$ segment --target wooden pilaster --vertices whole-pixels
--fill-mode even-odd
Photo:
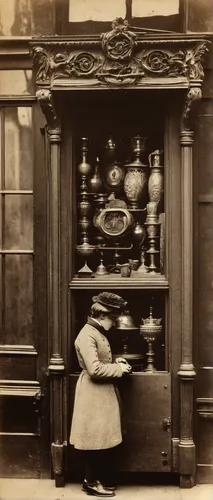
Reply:
[[[50,381],[51,415],[51,441],[52,463],[56,486],[64,486],[63,457],[63,401],[62,403],[63,393],[64,361],[61,355],[61,294],[60,247],[61,247],[60,240],[60,153],[61,131],[58,119],[53,105],[51,92],[46,89],[42,89],[37,92],[37,97],[47,120],[48,134],[50,145],[50,157],[49,174],[48,178],[49,184],[48,188],[49,196],[49,255],[48,270],[49,292],[48,296],[49,306],[49,337],[51,340],[51,357],[49,365]]]
[[[192,163],[193,131],[184,129],[181,133],[180,141],[181,151],[181,199],[182,221],[182,256],[181,260],[182,274],[182,315],[181,313],[182,335],[181,362],[179,371],[180,383],[180,431],[179,454],[179,461],[180,481],[181,487],[192,487],[195,481],[195,445],[193,439],[193,381],[195,376],[195,372],[192,358],[193,338],[193,192]]]

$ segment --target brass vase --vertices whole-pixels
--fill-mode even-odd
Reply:
[[[139,136],[135,136],[132,141],[133,147],[133,161],[125,166],[126,168],[126,173],[124,181],[124,190],[131,209],[138,209],[140,204],[146,199],[147,187],[147,181],[148,177],[147,172],[147,165],[143,164],[141,160],[144,151],[145,139]]]
[[[151,171],[148,183],[148,188],[149,198],[150,202],[155,202],[160,203],[161,199],[162,199],[163,187],[163,176],[162,155],[163,151],[159,150],[156,150],[150,154],[149,157],[149,161],[150,171]]]
[[[82,145],[81,150],[82,158],[80,163],[78,166],[78,173],[80,174],[81,180],[81,185],[80,189],[81,193],[87,192],[88,190],[87,181],[88,183],[88,178],[92,172],[92,168],[87,159],[88,149],[88,138],[83,137],[81,140],[82,141]]]

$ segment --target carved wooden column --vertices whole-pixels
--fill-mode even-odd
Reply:
[[[49,191],[49,263],[48,267],[49,281],[49,291],[48,295],[49,307],[49,338],[51,346],[51,357],[49,365],[50,379],[51,420],[51,441],[52,463],[56,486],[64,486],[63,461],[63,420],[62,416],[63,406],[62,402],[63,390],[64,362],[61,355],[61,301],[60,292],[61,288],[60,283],[60,193],[60,154],[61,132],[57,116],[54,109],[51,92],[46,89],[42,89],[37,92],[37,98],[45,115],[47,122],[50,145]]]
[[[196,374],[193,363],[193,152],[194,134],[191,128],[189,120],[189,115],[192,103],[201,96],[201,92],[200,87],[189,89],[186,100],[182,120],[182,128],[180,136],[181,156],[181,209],[182,219],[181,223],[182,231],[181,237],[182,241],[182,257],[181,261],[182,273],[182,339],[181,362],[179,371],[180,383],[180,431],[179,454],[179,461],[180,481],[181,487],[192,487],[195,482],[196,463],[195,444],[193,438],[193,383]]]

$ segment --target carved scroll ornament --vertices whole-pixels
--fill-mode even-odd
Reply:
[[[47,88],[42,88],[37,91],[36,94],[37,99],[40,104],[41,107],[47,122],[49,129],[57,133],[58,139],[60,142],[60,126],[57,113],[56,113],[52,97],[52,92]]]
[[[202,80],[204,75],[203,71],[202,62],[203,56],[208,49],[208,42],[196,43],[196,46],[190,49],[185,48],[177,51],[173,49],[145,49],[138,52],[136,56],[129,58],[125,58],[109,59],[100,52],[75,52],[74,54],[72,49],[63,51],[63,47],[59,47],[52,48],[39,46],[33,49],[33,55],[37,84],[52,83],[60,78],[74,80],[78,81],[79,78],[87,80],[89,86],[89,80],[94,80],[108,84],[134,84],[145,78],[155,78],[162,77],[166,78],[175,77],[185,77],[189,80]],[[120,48],[125,52],[124,48]]]
[[[189,130],[194,127],[192,127],[192,122],[194,114],[196,102],[201,99],[202,95],[202,92],[201,87],[197,86],[198,87],[193,87],[188,90],[185,100],[183,109],[182,118],[182,130]]]
[[[92,53],[86,52],[80,52],[73,54],[73,52],[65,51],[58,52],[57,49],[52,49],[48,50],[41,46],[33,48],[33,59],[36,70],[36,77],[37,83],[43,83],[50,80],[61,78],[79,77],[80,76],[87,77],[93,74],[100,66],[100,61]]]

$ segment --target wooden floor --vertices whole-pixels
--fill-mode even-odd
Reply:
[[[81,485],[77,484],[68,484],[63,488],[55,488],[54,481],[49,480],[23,479],[0,479],[0,500],[82,500],[88,498],[85,493],[81,491]],[[213,484],[211,485],[199,485],[189,490],[181,489],[177,486],[134,486],[124,485],[118,488],[117,490],[115,499],[122,500],[206,500],[213,500]]]

